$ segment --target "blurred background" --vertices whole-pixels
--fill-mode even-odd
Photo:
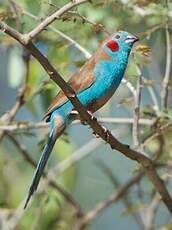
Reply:
[[[96,113],[97,117],[103,120],[103,125],[110,129],[121,142],[140,149],[140,144],[145,142],[148,137],[157,132],[157,127],[170,122],[172,118],[171,101],[171,56],[171,37],[170,30],[172,23],[172,1],[154,0],[105,0],[107,1],[94,0],[74,8],[63,16],[40,34],[34,41],[39,50],[44,53],[66,80],[83,65],[86,60],[107,36],[107,31],[111,33],[119,29],[126,30],[140,37],[140,42],[135,47],[124,78],[130,83],[122,83],[109,103]],[[47,137],[48,127],[42,122],[42,118],[49,104],[59,90],[56,84],[51,81],[38,62],[33,58],[15,41],[0,31],[0,156],[0,229],[59,229],[64,230],[73,229],[77,221],[76,212],[77,208],[72,206],[56,188],[42,179],[39,189],[26,211],[23,211],[23,205],[34,171],[34,162],[38,161],[42,149]],[[63,137],[56,144],[48,164],[47,170],[50,174],[51,179],[68,192],[84,213],[94,210],[98,202],[106,202],[109,197],[118,193],[119,189],[139,175],[141,176],[129,187],[125,189],[125,193],[118,202],[111,202],[85,227],[90,230],[139,229],[172,229],[172,224],[170,214],[159,198],[152,184],[142,173],[141,167],[135,162],[114,151],[99,138],[95,138],[90,128],[77,123],[70,126]],[[22,33],[30,32],[43,19],[68,2],[63,0],[48,1],[11,0],[4,1],[0,0],[0,19]],[[157,155],[157,161],[160,165],[159,173],[167,183],[170,192],[172,188],[170,180],[171,144],[171,130],[167,129],[163,134],[145,144],[142,149],[152,158]],[[133,122],[137,83],[139,85],[141,96],[139,117],[139,143],[133,143]],[[162,100],[163,80],[168,74],[168,104],[164,106]],[[142,73],[141,83],[138,83],[139,70]],[[75,163],[70,168],[72,155]],[[78,48],[78,44],[82,46],[84,51]]]

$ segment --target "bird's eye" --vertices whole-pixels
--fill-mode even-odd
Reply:
[[[115,37],[117,39],[121,38],[119,37],[121,36],[117,34]]]

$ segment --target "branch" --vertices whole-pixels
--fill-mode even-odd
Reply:
[[[145,84],[149,92],[151,98],[154,105],[153,108],[156,113],[157,116],[161,116],[160,108],[159,107],[159,103],[157,99],[157,97],[155,91],[153,87],[154,86],[150,84],[149,81],[150,80],[145,79],[143,75],[142,78],[144,84]]]
[[[5,124],[0,125],[0,131],[8,131],[12,132],[17,131],[29,131],[35,129],[44,129],[49,127],[49,123],[42,122],[34,123],[27,121],[22,121],[13,123]],[[123,118],[115,117],[117,118],[109,117],[102,117],[98,118],[97,117],[98,122],[102,123],[115,124],[124,124],[128,125],[133,124],[134,121],[133,118]],[[141,118],[138,122],[139,122],[139,125],[152,126],[156,120],[152,119],[153,120]],[[76,120],[71,124],[77,124],[81,121],[78,120]]]
[[[62,32],[58,30],[52,26],[49,26],[49,27],[52,31],[56,33],[62,37],[73,45],[84,54],[85,58],[87,59],[91,58],[91,55],[86,49],[73,39]]]
[[[136,63],[135,62],[137,75],[136,93],[135,97],[134,114],[133,131],[133,142],[135,147],[137,147],[139,144],[139,113],[141,97],[141,82],[142,78],[141,80],[142,75],[140,65]]]
[[[171,47],[170,34],[168,26],[168,17],[166,23],[165,27],[166,43],[166,63],[165,74],[163,82],[162,95],[162,109],[167,109],[168,101],[168,95],[169,87],[168,89],[170,77],[171,63]],[[166,1],[166,6],[168,12],[168,1]]]
[[[126,86],[133,95],[134,96],[136,96],[136,92],[133,86],[129,81],[124,78],[123,77],[122,82],[125,86],[126,84]]]
[[[22,27],[22,26],[19,15],[18,16],[18,11],[17,6],[15,2],[15,0],[9,0],[9,1],[11,4],[11,6],[13,14],[13,18],[15,19],[16,23],[16,27],[18,31],[20,31]]]
[[[165,132],[170,128],[172,127],[172,121],[171,119],[168,123],[159,127],[158,128],[155,133],[152,134],[152,135],[145,139],[143,143],[139,145],[141,146],[138,146],[142,149],[154,139],[159,136],[163,134]]]
[[[72,8],[79,5],[84,3],[88,1],[89,0],[74,0],[65,5],[54,13],[41,22],[38,26],[33,29],[33,30],[26,34],[22,34],[10,27],[6,24],[4,22],[0,21],[0,29],[1,31],[6,33],[21,43],[22,45],[27,46],[32,40],[34,38],[41,32],[49,25],[54,21],[57,19],[58,19],[65,13]]]
[[[154,224],[156,213],[160,204],[161,199],[160,198],[159,194],[157,193],[156,192],[150,204],[147,208],[145,208],[143,215],[143,217],[145,225],[146,230],[150,230],[154,229]]]
[[[25,45],[29,43],[31,41],[41,32],[49,25],[53,22],[61,17],[64,13],[68,11],[72,8],[79,5],[84,3],[88,1],[89,0],[75,0],[73,1],[72,1],[65,5],[54,13],[41,22],[39,25],[30,32],[24,35],[24,41]]]

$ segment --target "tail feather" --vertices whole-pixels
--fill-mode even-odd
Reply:
[[[31,186],[30,186],[28,195],[24,206],[24,210],[26,208],[30,199],[34,193],[37,189],[39,182],[43,173],[45,167],[50,155],[53,148],[55,144],[56,140],[63,132],[65,128],[65,125],[64,125],[60,127],[60,130],[59,127],[56,127],[52,130],[48,139],[48,141],[44,148],[39,161],[34,175],[32,181]]]

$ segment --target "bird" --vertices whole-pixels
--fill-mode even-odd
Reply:
[[[124,75],[128,62],[129,55],[132,49],[134,43],[140,39],[127,31],[118,31],[108,36],[100,46],[92,57],[82,66],[80,70],[72,75],[69,80],[68,83],[72,88],[75,92],[77,97],[82,105],[91,113],[93,113],[100,109],[112,96],[115,92],[119,85]],[[61,90],[54,99],[48,109],[44,117],[45,121],[50,123],[50,129],[47,143],[44,148],[39,161],[36,168],[29,190],[24,207],[24,209],[26,208],[30,199],[34,193],[36,191],[45,167],[57,139],[62,135],[66,128],[70,123],[78,118],[78,114],[73,105],[62,90]]]

